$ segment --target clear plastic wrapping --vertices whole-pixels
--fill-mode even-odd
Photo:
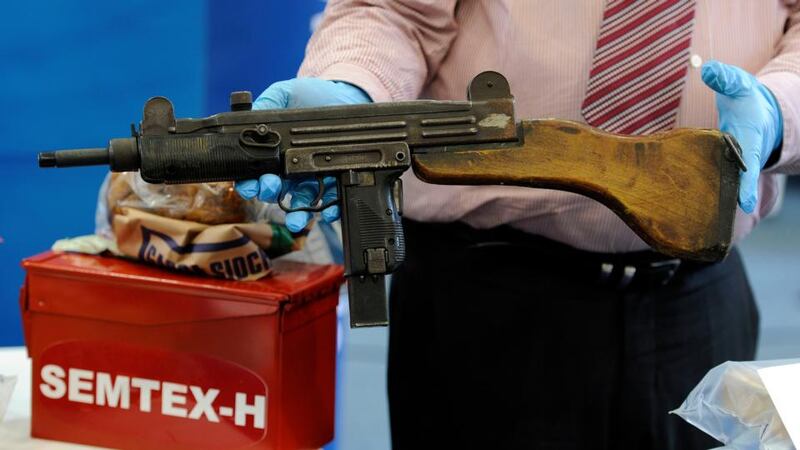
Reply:
[[[737,450],[795,450],[788,433],[757,370],[764,368],[800,362],[800,360],[783,360],[781,361],[727,362],[712,369],[693,390],[681,406],[672,412],[724,444],[724,449]]]
[[[16,376],[6,376],[0,375],[0,423],[3,419],[10,403],[11,398],[16,382]]]
[[[224,278],[251,280],[261,278],[269,272],[270,259],[302,248],[307,232],[292,233],[284,226],[285,216],[279,207],[254,200],[243,200],[230,182],[169,185],[146,183],[137,172],[113,173],[106,179],[99,195],[96,219],[96,233],[115,242],[117,248],[122,255],[172,269]]]
[[[179,220],[185,220],[212,225],[228,223],[239,223],[248,220],[246,202],[235,191],[232,183],[207,183],[172,185],[146,183],[136,172],[111,173],[107,196],[107,200],[111,214],[117,213],[123,208],[133,208],[161,216]]]

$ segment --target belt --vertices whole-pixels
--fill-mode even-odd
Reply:
[[[590,282],[613,289],[620,290],[666,286],[679,275],[699,270],[714,264],[702,263],[672,257],[652,251],[641,251],[625,253],[603,253],[586,251],[540,236],[531,234],[506,226],[477,230],[461,222],[442,224],[421,223],[404,219],[404,226],[409,237],[409,246],[415,244],[453,247],[468,252],[473,252],[500,251],[500,258],[512,258],[542,270],[564,272]]]

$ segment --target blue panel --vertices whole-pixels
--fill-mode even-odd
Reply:
[[[0,59],[2,63],[0,90],[0,176],[3,184],[0,212],[0,345],[22,344],[16,299],[24,276],[19,266],[20,259],[47,249],[56,238],[92,233],[97,188],[106,170],[100,168],[88,169],[41,170],[36,168],[35,152],[55,148],[104,146],[109,138],[129,135],[129,123],[140,121],[143,102],[151,95],[166,95],[174,101],[178,116],[202,115],[205,77],[206,2],[186,0],[170,1],[143,0],[122,2],[100,1],[54,1],[30,0],[25,2],[6,2],[0,17]]]
[[[256,98],[272,82],[294,77],[303,58],[306,43],[311,34],[311,19],[323,10],[325,3],[319,0],[244,0],[233,3],[219,1],[209,2],[209,60],[206,113],[211,114],[227,110],[229,106],[229,92],[239,90],[251,90]]]

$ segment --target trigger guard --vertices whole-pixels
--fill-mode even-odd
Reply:
[[[285,189],[283,185],[281,187],[277,202],[278,206],[286,213],[299,212],[312,212],[310,213],[320,212],[329,207],[338,204],[338,199],[332,200],[326,203],[322,203],[322,199],[324,194],[324,182],[322,176],[317,176],[316,180],[318,184],[318,188],[317,195],[308,207],[301,207],[293,208],[284,204],[284,199],[288,193],[288,189]]]

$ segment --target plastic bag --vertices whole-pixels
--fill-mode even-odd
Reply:
[[[16,376],[6,376],[0,375],[0,422],[2,422],[4,416],[8,408],[10,401],[16,382]]]
[[[248,219],[246,203],[235,191],[232,183],[207,183],[172,185],[146,183],[137,172],[111,173],[107,196],[107,201],[111,214],[116,214],[124,208],[131,208],[169,218],[197,222],[209,225],[244,222]]]
[[[115,242],[118,249],[125,256],[171,269],[232,279],[253,280],[264,276],[270,271],[270,259],[302,248],[307,232],[292,233],[284,226],[284,214],[277,206],[255,201],[243,200],[235,191],[231,182],[172,185],[146,183],[137,172],[112,173],[104,183],[99,196],[96,217],[96,233]]]
[[[724,444],[724,449],[737,450],[795,450],[788,433],[758,373],[757,369],[800,362],[800,360],[781,360],[783,361],[727,362],[712,369],[692,391],[682,405],[672,412]]]

